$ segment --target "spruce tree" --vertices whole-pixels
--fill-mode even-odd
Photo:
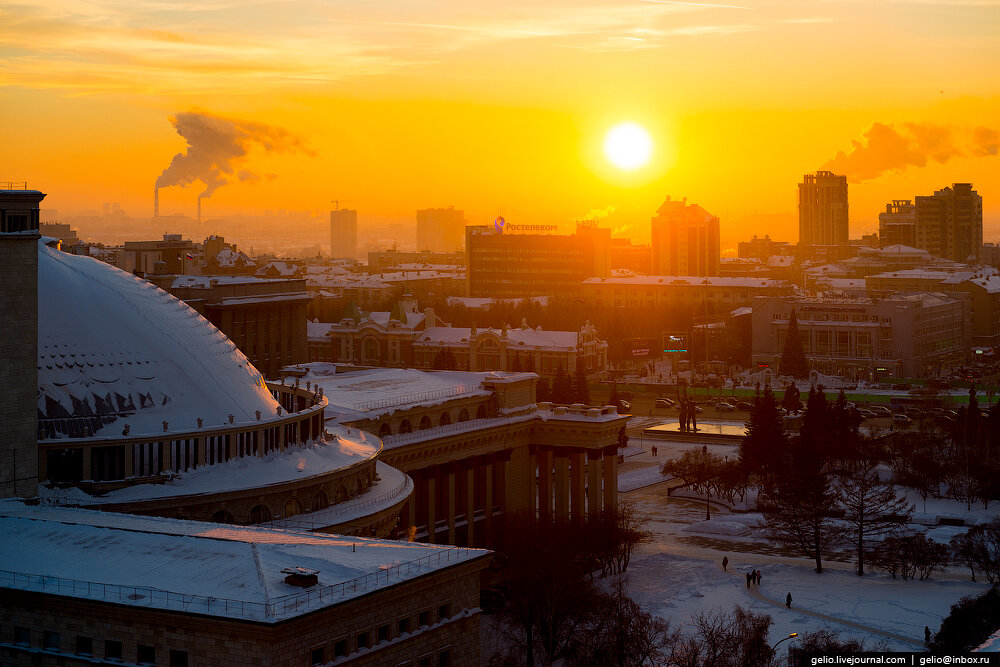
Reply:
[[[779,374],[790,376],[797,379],[808,378],[809,370],[797,321],[795,310],[793,309],[790,314],[785,343],[779,365]]]
[[[522,372],[522,367],[521,362],[519,354],[516,351],[510,366],[510,372]]]
[[[788,445],[777,403],[770,387],[766,387],[763,393],[755,398],[746,425],[746,433],[741,442],[739,454],[740,460],[748,472],[758,473],[766,479],[774,474],[783,463]]]
[[[552,402],[562,404],[569,404],[573,402],[573,388],[572,379],[563,366],[560,364],[553,380],[552,389]]]
[[[576,365],[576,370],[573,380],[574,402],[581,403],[585,405],[589,405],[591,401],[587,376],[582,359],[578,357]]]

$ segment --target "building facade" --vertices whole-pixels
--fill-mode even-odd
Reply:
[[[847,245],[849,241],[848,188],[846,176],[836,175],[828,171],[819,171],[814,175],[806,174],[798,187],[799,197],[799,246],[838,246]]]
[[[795,311],[805,353],[811,368],[825,374],[868,380],[890,377],[932,377],[968,364],[972,336],[970,299],[957,295],[935,292],[895,296],[879,300],[838,298],[760,297],[753,300],[752,323],[753,364],[758,368],[778,368],[785,342],[790,313]]]
[[[673,200],[668,196],[651,221],[652,274],[664,275],[719,276],[720,246],[719,219],[697,205],[687,205],[686,197],[680,201]]]
[[[698,315],[725,313],[739,307],[751,305],[754,297],[766,295],[773,296],[790,295],[793,287],[785,281],[759,278],[745,278],[682,276],[619,276],[602,279],[595,278],[584,281],[582,285],[582,296],[587,307],[618,307],[636,309],[663,307],[685,308]]]
[[[332,258],[356,258],[358,241],[357,234],[357,211],[349,209],[338,209],[330,212],[330,250]]]
[[[982,198],[972,187],[971,183],[957,183],[937,191],[931,196],[919,196],[915,197],[917,246],[927,250],[934,256],[961,262],[978,262],[982,256],[983,232]]]
[[[506,231],[507,227],[493,226],[468,226],[466,230],[468,297],[519,298],[534,296],[561,296],[576,297],[580,296],[581,282],[591,277],[603,277],[609,275],[610,230],[582,228],[572,235],[516,233]]]
[[[917,247],[916,214],[916,209],[911,200],[893,200],[892,204],[887,204],[885,212],[879,214],[879,237],[881,246],[901,245],[911,247]]]
[[[418,210],[416,214],[416,242],[418,251],[428,251],[438,253],[453,253],[461,250],[463,246],[465,231],[464,211],[450,207]]]

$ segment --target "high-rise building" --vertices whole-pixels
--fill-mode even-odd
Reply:
[[[656,275],[719,276],[720,248],[719,219],[697,205],[687,205],[686,200],[673,200],[668,196],[651,221],[652,271]]]
[[[919,196],[915,197],[916,221],[916,247],[928,250],[932,255],[964,263],[972,257],[975,262],[981,258],[983,230],[982,197],[972,188],[971,183],[956,183],[949,187],[936,191],[933,196]]]
[[[355,259],[357,252],[357,211],[349,209],[339,209],[330,212],[331,246],[331,257]]]
[[[846,176],[836,175],[828,171],[817,171],[815,175],[805,175],[799,186],[799,246],[818,246],[847,245],[849,241],[848,202],[848,188]]]
[[[417,210],[416,240],[418,251],[442,252],[447,253],[459,251],[463,248],[465,229],[464,211],[455,209],[451,206],[444,208]]]
[[[897,245],[902,245],[912,247],[917,247],[916,221],[916,209],[911,200],[893,200],[892,204],[887,204],[885,213],[879,213],[879,229],[880,247],[886,247]]]

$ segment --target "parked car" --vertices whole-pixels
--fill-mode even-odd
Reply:
[[[727,412],[732,412],[736,411],[736,407],[728,402],[720,402],[716,404],[716,409],[720,411]]]
[[[899,391],[902,390],[910,390],[912,386],[908,383],[900,383],[892,385],[892,389]]]
[[[902,425],[908,425],[912,424],[912,419],[904,414],[897,413],[892,415],[892,423]]]
[[[657,408],[668,408],[672,407],[676,404],[672,399],[666,398],[656,399],[654,406]]]
[[[874,406],[869,408],[870,411],[876,413],[876,415],[883,417],[888,417],[892,415],[891,411],[888,407],[882,406]]]
[[[878,415],[870,410],[866,409],[857,410],[861,416],[866,419],[874,418]]]
[[[737,410],[746,411],[750,411],[752,408],[752,404],[745,401],[741,401],[736,404]]]

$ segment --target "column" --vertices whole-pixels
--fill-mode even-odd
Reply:
[[[448,537],[448,544],[456,544],[455,526],[456,504],[456,475],[454,470],[450,469],[447,473],[447,482],[448,502],[447,515]]]
[[[557,452],[554,457],[555,481],[555,519],[564,521],[569,518],[569,458]]]
[[[422,476],[419,476],[415,471],[411,476],[414,484],[414,489],[407,503],[408,515],[408,522],[406,528],[408,532],[411,527],[414,528],[417,524],[417,518],[416,513],[419,496],[418,490],[423,482]]]
[[[88,447],[84,447],[82,450],[82,463],[81,480],[93,480],[92,467],[92,450]]]
[[[468,468],[466,472],[467,489],[466,498],[467,536],[467,545],[471,547],[475,545],[474,523],[475,517],[475,497],[474,493],[475,485],[475,479],[476,469],[474,460],[472,467]]]
[[[604,450],[603,463],[604,507],[607,509],[617,508],[617,497],[618,493],[617,476],[617,454],[615,446],[611,446]]]
[[[534,498],[529,495],[528,477],[534,475],[534,471],[530,469],[530,454],[526,445],[511,450],[510,460],[505,462],[505,489],[506,503],[505,512],[514,515],[526,515],[533,518],[535,514]]]
[[[588,462],[587,466],[588,474],[588,492],[587,496],[588,508],[588,514],[591,519],[596,519],[602,510],[602,462],[599,451],[590,450],[588,453]]]
[[[206,451],[206,436],[198,436],[196,440],[196,466],[204,466],[207,460]]]
[[[493,495],[493,463],[491,459],[487,459],[487,462],[484,467],[484,476],[485,474],[484,484],[485,521],[487,545],[492,538],[493,532],[493,508],[494,504]]]
[[[428,542],[432,544],[436,542],[435,537],[436,513],[436,502],[437,498],[436,487],[436,479],[433,471],[428,474],[427,483],[427,522]]]
[[[585,454],[582,450],[570,454],[571,469],[570,474],[571,509],[572,519],[575,522],[583,522],[585,510],[585,498],[584,494],[585,482]]]
[[[539,518],[546,522],[551,521],[552,517],[553,497],[552,481],[553,477],[553,454],[551,448],[540,448],[537,453],[538,467],[538,494]]]
[[[531,505],[530,515],[532,520],[536,519],[537,497],[537,456],[535,452],[531,452],[529,458],[528,477],[527,481],[528,485],[528,495]]]

